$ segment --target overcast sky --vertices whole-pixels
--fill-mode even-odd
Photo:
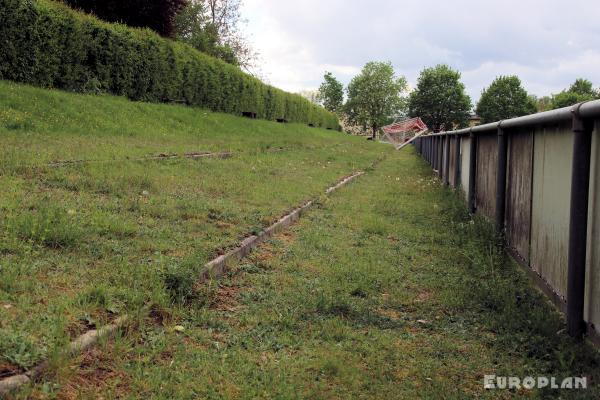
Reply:
[[[443,62],[460,71],[469,94],[476,100],[483,89],[498,75],[517,74],[530,94],[543,95],[561,91],[579,76],[591,79],[595,87],[600,86],[600,2],[596,0],[503,0],[456,0],[244,0],[243,14],[248,21],[246,28],[255,47],[261,53],[263,74],[271,84],[292,92],[318,88],[324,72],[331,71],[346,84],[368,60],[391,61],[399,74],[406,76],[410,84],[415,85],[420,69]]]

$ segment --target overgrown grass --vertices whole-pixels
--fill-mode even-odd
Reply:
[[[192,108],[129,102],[121,98],[77,95],[0,82],[0,187],[0,316],[0,328],[8,341],[1,342],[0,375],[4,362],[17,368],[30,367],[47,356],[53,357],[68,341],[93,328],[99,327],[126,313],[136,314],[142,309],[164,310],[168,315],[173,305],[202,302],[208,295],[192,289],[203,263],[236,245],[243,238],[267,226],[294,207],[318,195],[344,175],[365,168],[390,151],[388,147],[359,140],[340,133],[298,125],[248,120]],[[180,159],[135,161],[139,156],[229,150],[237,152],[230,159]],[[83,163],[54,167],[46,165],[53,160],[116,160],[112,162]]]
[[[47,203],[41,202],[37,209],[32,209],[23,212],[16,215],[8,221],[7,228],[12,231],[16,238],[31,244],[45,246],[52,249],[63,249],[74,246],[81,238],[82,233],[77,224],[71,216],[75,214],[74,210],[64,210],[55,206],[49,206]]]
[[[532,288],[524,273],[505,256],[487,222],[470,218],[457,194],[445,189],[410,148],[385,161],[360,180],[321,202],[289,232],[271,241],[233,270],[229,277],[220,283],[212,282],[198,293],[186,282],[182,298],[193,292],[198,298],[169,307],[168,318],[155,317],[126,335],[59,368],[50,385],[32,387],[20,395],[29,395],[86,397],[101,392],[107,398],[437,398],[599,398],[599,354],[589,346],[572,342],[562,330],[564,322],[542,295]],[[488,373],[503,376],[588,376],[590,388],[585,391],[485,391],[482,378]],[[72,368],[78,365],[94,365],[95,374]]]

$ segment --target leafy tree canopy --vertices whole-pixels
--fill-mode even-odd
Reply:
[[[211,21],[207,13],[207,6],[202,2],[194,1],[187,4],[179,13],[175,21],[176,37],[179,41],[185,42],[198,50],[225,61],[230,64],[238,66],[239,62],[232,48],[227,44],[221,44],[218,27]]]
[[[192,46],[201,51],[231,64],[239,66],[247,70],[256,69],[255,61],[259,57],[242,34],[241,27],[244,22],[241,15],[242,0],[187,0],[187,4],[179,13],[176,20],[176,38]]]
[[[347,119],[352,123],[371,130],[374,138],[377,135],[377,130],[386,124],[390,118],[403,113],[406,106],[405,98],[401,95],[407,90],[407,82],[403,76],[397,77],[390,62],[369,62],[364,67],[359,75],[352,79],[347,89],[348,98],[345,108]]]
[[[460,81],[461,74],[446,65],[437,65],[436,67],[424,69],[421,73],[416,88],[409,97],[409,114],[413,117],[420,117],[433,131],[449,130],[455,127],[463,127],[467,125],[472,105],[470,97],[465,92],[465,86]]]
[[[586,79],[579,78],[566,90],[552,96],[552,108],[555,109],[571,106],[581,102],[592,100],[600,98],[600,90],[594,90],[593,87],[592,82]]]
[[[538,97],[534,95],[530,95],[529,98],[530,96],[531,101],[535,104],[537,112],[542,112],[547,111],[552,109],[552,97],[550,96],[546,96]]]
[[[324,81],[321,85],[318,92],[318,100],[326,110],[336,113],[340,111],[343,105],[344,97],[344,85],[336,79],[331,72],[326,72],[324,76]]]
[[[475,112],[481,117],[483,123],[488,123],[535,113],[537,111],[535,102],[529,96],[525,89],[522,87],[520,79],[516,76],[500,76],[494,80],[490,86],[483,91]]]

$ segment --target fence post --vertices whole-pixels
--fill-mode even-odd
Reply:
[[[476,181],[477,153],[476,138],[471,129],[470,136],[470,146],[469,185],[468,199],[469,205],[469,212],[473,215],[476,211],[476,192],[475,194],[476,186]]]
[[[502,120],[498,125],[498,158],[497,171],[496,194],[496,227],[497,233],[501,234],[504,230],[505,226],[506,188],[507,170],[508,147],[507,144],[508,139],[502,126]]]
[[[461,161],[460,157],[461,153],[461,139],[460,135],[457,134],[455,137],[455,159],[454,182],[454,187],[459,189],[460,185],[460,169]]]
[[[580,339],[585,331],[584,313],[587,236],[589,191],[590,177],[591,148],[593,124],[589,121],[583,120],[578,113],[582,103],[573,108],[573,126],[574,142],[572,166],[572,180],[569,237],[568,270],[567,303],[567,325],[569,336]]]

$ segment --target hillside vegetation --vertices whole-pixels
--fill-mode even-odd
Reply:
[[[233,66],[202,53],[187,45],[166,39],[147,29],[136,29],[117,24],[105,23],[91,16],[77,12],[60,3],[49,0],[5,0],[0,3],[0,78],[48,88],[57,88],[78,92],[109,93],[135,100],[158,102],[175,102],[198,106],[215,111],[240,115],[244,112],[256,114],[258,118],[273,120],[280,119],[339,130],[338,117],[298,95],[287,93],[264,83]]]

